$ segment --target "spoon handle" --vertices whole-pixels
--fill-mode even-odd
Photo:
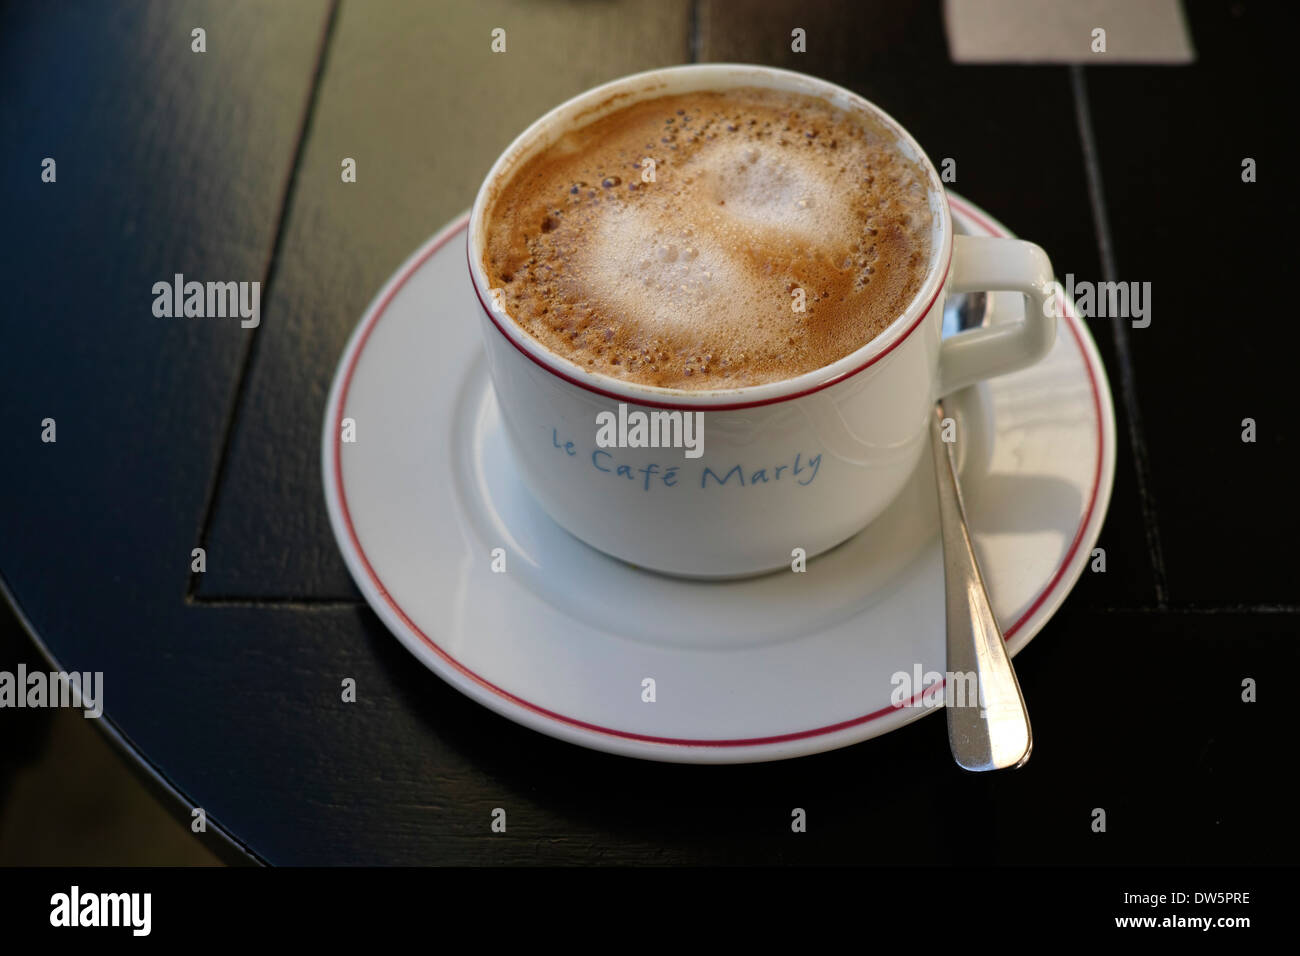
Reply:
[[[987,593],[971,541],[950,444],[942,439],[944,409],[941,401],[936,405],[930,431],[937,481],[945,573],[947,649],[945,704],[951,749],[957,764],[970,771],[984,771],[1023,765],[1030,758],[1032,735],[1025,703],[1000,630],[991,609]]]

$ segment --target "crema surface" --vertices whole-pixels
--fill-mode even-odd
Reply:
[[[664,97],[627,106],[568,134],[519,167],[490,200],[483,266],[511,319],[549,350],[595,372],[648,385],[690,390],[733,388],[787,379],[829,364],[868,343],[904,312],[927,276],[933,239],[925,172],[900,151],[892,134],[872,117],[838,110],[823,100],[785,92],[748,88]]]

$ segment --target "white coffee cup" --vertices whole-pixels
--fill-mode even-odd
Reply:
[[[650,71],[613,81],[575,97],[542,117],[517,138],[491,168],[473,206],[468,229],[468,266],[482,306],[481,320],[491,376],[510,445],[522,481],[553,519],[572,534],[603,552],[650,570],[692,577],[735,577],[790,567],[798,548],[809,558],[849,538],[882,513],[904,486],[924,451],[934,401],[976,381],[1030,365],[1050,350],[1057,326],[1051,264],[1040,247],[1020,240],[955,236],[942,181],[921,148],[892,118],[861,97],[825,81],[789,71],[750,65],[701,64]],[[858,350],[820,369],[775,383],[710,391],[687,391],[636,384],[594,373],[542,346],[501,310],[482,266],[488,205],[496,190],[522,163],[572,129],[642,99],[738,87],[764,87],[816,96],[842,109],[866,111],[897,134],[899,146],[925,173],[933,227],[930,264],[917,297],[885,330]],[[681,447],[602,447],[597,442],[602,413],[628,413],[664,413],[655,426],[701,412],[703,453],[690,458]],[[1016,290],[1027,296],[1024,320],[940,338],[944,301],[953,292]]]

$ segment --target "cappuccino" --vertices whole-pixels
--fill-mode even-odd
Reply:
[[[626,381],[683,390],[726,389],[785,380],[832,363],[868,343],[907,309],[929,273],[934,238],[926,169],[904,153],[885,122],[864,111],[844,111],[819,98],[769,89],[745,88],[660,97],[623,107],[565,134],[520,165],[489,198],[482,264],[495,298],[513,321],[548,350],[589,370]]]

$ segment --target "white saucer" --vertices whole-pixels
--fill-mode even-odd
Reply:
[[[463,693],[526,727],[584,746],[640,758],[697,763],[732,763],[780,759],[838,748],[896,729],[933,708],[891,706],[894,674],[945,670],[944,588],[932,467],[928,454],[890,512],[852,540],[808,563],[807,571],[712,584],[667,578],[618,562],[573,539],[542,512],[515,476],[486,369],[474,294],[467,276],[464,216],[431,239],[407,261],[370,306],[342,356],[328,403],[323,436],[324,483],[332,526],[353,577],[373,609],[417,658]],[[1115,459],[1115,431],[1109,385],[1089,333],[1069,303],[1052,354],[1031,368],[967,390],[946,403],[959,424],[964,494],[991,600],[1013,655],[1023,648],[1055,612],[1089,560],[1109,503]],[[972,234],[1009,234],[975,207],[951,197],[956,228]],[[1022,308],[1019,295],[994,295],[993,321],[1012,321]],[[339,440],[344,417],[355,420],[355,443]],[[505,549],[506,572],[493,572],[493,550]],[[655,702],[642,700],[645,678],[654,679]]]

